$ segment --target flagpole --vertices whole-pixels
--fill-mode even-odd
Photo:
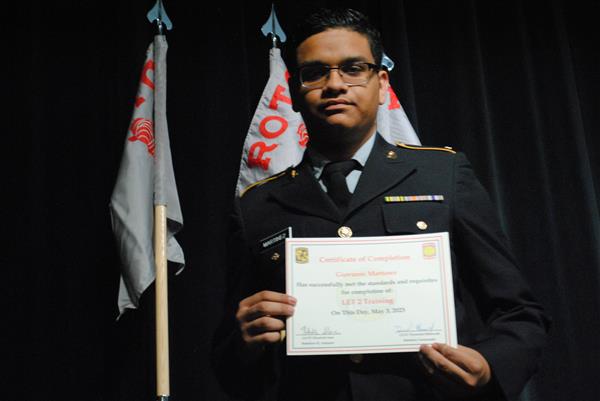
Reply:
[[[167,262],[166,244],[167,240],[166,225],[166,205],[156,205],[154,211],[154,242],[156,273],[155,285],[156,317],[156,358],[157,396],[160,401],[167,401],[170,394],[169,353],[168,303],[168,285]]]
[[[158,401],[168,401],[170,396],[169,322],[168,291],[167,232],[167,206],[160,200],[154,206],[154,245],[155,269],[155,310],[156,332],[156,392]],[[172,25],[166,13],[162,0],[158,0],[153,8],[146,17],[152,22],[156,22],[158,31],[155,38],[156,76],[155,82],[156,86],[154,108],[155,128],[158,165],[157,171],[162,177],[161,166],[164,162],[164,149],[162,149],[164,138],[161,137],[161,130],[166,132],[165,107],[165,81],[164,60],[159,59],[164,55],[160,42],[160,38],[164,38],[163,22],[170,31]],[[157,182],[161,182],[164,178],[155,178],[155,196],[162,200],[163,194],[157,195]],[[159,186],[162,192],[163,182]]]

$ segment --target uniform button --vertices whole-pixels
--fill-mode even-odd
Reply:
[[[298,172],[294,169],[292,171],[291,169],[291,174],[292,178],[294,178],[298,176]]]
[[[344,238],[348,238],[352,237],[353,233],[351,229],[350,228],[346,226],[343,226],[339,228],[337,232],[339,237]]]
[[[428,228],[428,224],[426,222],[422,221],[418,221],[416,224],[419,229],[422,230],[426,230]]]
[[[271,260],[276,261],[278,261],[280,258],[280,254],[276,252],[272,254],[271,259]]]
[[[386,157],[389,159],[396,159],[397,157],[397,153],[395,151],[391,150],[387,152]]]
[[[353,363],[358,364],[362,363],[364,356],[363,354],[353,354],[349,356],[349,358]]]

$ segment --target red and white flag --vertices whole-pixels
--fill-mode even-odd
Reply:
[[[127,308],[137,308],[142,292],[155,280],[155,267],[153,241],[154,213],[154,205],[167,205],[167,259],[178,264],[183,269],[184,259],[183,251],[173,236],[182,228],[183,221],[172,164],[166,117],[166,61],[167,43],[164,36],[157,35],[148,49],[141,77],[133,114],[128,130],[117,180],[111,197],[110,206],[113,231],[115,235],[121,262],[122,271],[118,299],[118,304],[120,315]]]
[[[421,145],[420,141],[408,118],[395,93],[390,84],[385,103],[379,107],[377,118],[377,130],[382,137],[392,144],[399,142],[414,145]]]
[[[292,110],[288,81],[289,75],[279,48],[270,48],[270,75],[255,112],[248,131],[244,145],[236,191],[239,194],[250,185],[298,163],[302,158],[308,139],[306,129],[300,114]]]
[[[270,75],[250,125],[244,144],[236,190],[236,194],[242,194],[244,189],[256,182],[268,177],[300,162],[309,139],[309,134],[302,119],[301,115],[292,109],[288,83],[289,74],[278,48],[271,48],[270,53]],[[420,142],[394,92],[390,86],[385,104],[380,106],[377,118],[378,131],[389,143],[402,142],[419,146]]]

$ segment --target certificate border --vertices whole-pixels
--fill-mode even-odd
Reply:
[[[311,246],[337,245],[341,243],[349,245],[357,243],[368,244],[405,243],[432,241],[438,244],[437,248],[440,253],[440,271],[442,298],[443,316],[445,328],[445,344],[454,345],[453,331],[451,325],[450,313],[456,313],[453,306],[451,312],[448,297],[448,291],[453,288],[452,278],[448,279],[448,273],[445,261],[446,257],[446,248],[444,238],[448,238],[449,246],[449,236],[447,232],[410,235],[373,237],[339,238],[286,238],[286,293],[293,296],[293,287],[292,250],[295,246],[305,244],[314,244]],[[404,352],[419,351],[420,344],[413,345],[385,344],[380,346],[370,345],[364,345],[353,347],[323,347],[301,348],[296,347],[291,343],[295,340],[293,319],[287,323],[291,326],[286,343],[287,355],[314,355],[367,353]],[[450,302],[454,303],[453,297]]]

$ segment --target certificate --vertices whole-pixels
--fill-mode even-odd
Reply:
[[[286,292],[298,300],[293,317],[287,319],[287,355],[309,355],[408,352],[418,351],[420,344],[443,343],[456,347],[457,339],[448,232],[415,235],[351,238],[286,238]]]

